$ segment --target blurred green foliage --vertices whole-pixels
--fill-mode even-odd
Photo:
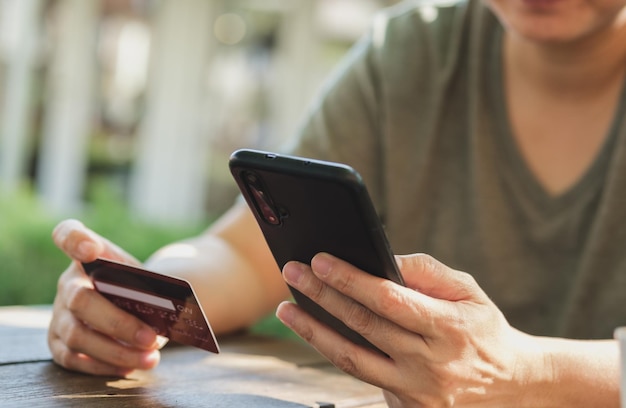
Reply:
[[[40,204],[29,190],[25,189],[15,194],[0,197],[0,305],[21,304],[43,304],[52,302],[56,288],[56,282],[60,273],[69,265],[69,259],[52,243],[51,232],[61,218],[52,215]],[[205,228],[207,224],[190,227],[166,227],[153,225],[133,218],[114,191],[103,183],[95,183],[95,187],[91,190],[91,204],[74,217],[79,219],[92,229],[116,243],[139,259],[144,259],[161,246],[167,243],[199,233]]]

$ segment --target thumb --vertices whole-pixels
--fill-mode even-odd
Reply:
[[[409,255],[396,255],[396,261],[403,276],[407,287],[418,291],[430,297],[452,301],[473,300],[484,295],[472,276],[464,272],[461,272],[448,267],[431,256],[426,254],[413,254]]]
[[[67,255],[71,258],[80,262],[90,262],[100,257],[135,265],[140,265],[139,261],[116,245],[96,233],[88,228],[80,221],[73,219],[69,219],[60,222],[54,229],[52,233],[52,237],[55,244]]]

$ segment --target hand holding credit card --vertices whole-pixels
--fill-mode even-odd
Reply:
[[[219,354],[219,347],[213,332],[190,284],[184,280],[138,268],[103,259],[98,259],[92,262],[83,263],[83,267],[92,280],[97,291],[117,306],[138,318],[152,327],[157,334],[176,342],[201,348]]]

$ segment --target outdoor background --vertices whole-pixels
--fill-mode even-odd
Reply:
[[[58,221],[69,217],[78,219],[143,260],[162,244],[203,231],[236,198],[236,188],[226,167],[229,154],[240,146],[272,150],[295,131],[307,105],[331,69],[368,27],[374,13],[395,0],[0,0],[0,305],[49,304],[53,300],[57,278],[70,261],[52,244],[50,233]]]

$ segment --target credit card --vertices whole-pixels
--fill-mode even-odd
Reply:
[[[152,327],[157,334],[176,342],[196,347],[219,354],[219,347],[212,329],[190,284],[185,280],[104,259],[98,259],[89,263],[83,263],[83,267],[92,280],[97,291],[117,306],[135,316]]]

